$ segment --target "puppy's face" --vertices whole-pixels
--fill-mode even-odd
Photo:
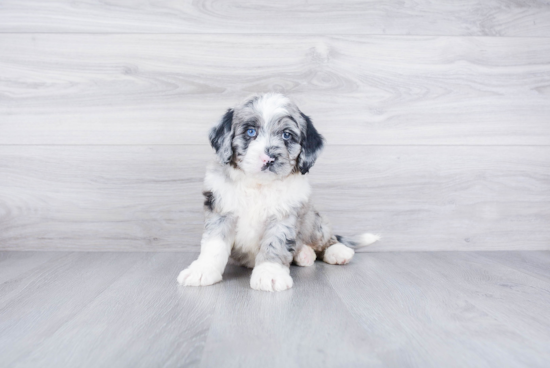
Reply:
[[[251,99],[236,108],[228,110],[218,125],[211,130],[210,135],[211,144],[215,149],[222,163],[231,165],[251,176],[256,176],[267,180],[281,178],[297,172],[304,174],[312,167],[319,152],[323,145],[323,139],[317,132],[309,118],[301,112],[294,103],[284,96],[279,94],[265,94]]]

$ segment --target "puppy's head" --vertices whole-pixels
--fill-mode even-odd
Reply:
[[[273,179],[285,177],[297,171],[304,175],[313,166],[318,155],[323,146],[323,138],[316,130],[309,117],[302,113],[295,104],[286,97],[280,94],[269,93],[251,98],[241,105],[227,111],[219,124],[212,129],[209,136],[212,146],[215,150],[221,162],[243,171],[249,175],[261,176],[266,179]]]

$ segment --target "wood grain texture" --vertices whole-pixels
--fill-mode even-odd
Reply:
[[[233,266],[229,266],[224,276],[225,280],[221,286],[219,303],[206,342],[201,367],[212,367],[345,367],[378,366],[379,362],[376,349],[377,345],[373,345],[369,334],[359,327],[322,273],[322,267],[293,267],[290,274],[296,282],[294,287],[287,292],[281,293],[264,293],[250,291],[250,270]]]
[[[60,324],[56,330],[42,338],[41,342],[30,352],[14,362],[13,367],[73,367],[77,366],[146,367],[164,366],[177,367],[199,366],[211,321],[216,308],[220,285],[207,288],[183,288],[178,286],[175,278],[181,269],[195,259],[196,254],[188,253],[173,254],[167,253],[121,254],[113,254],[121,261],[128,256],[140,257],[137,262],[99,295],[92,300],[76,315]],[[91,272],[104,272],[103,267],[84,266]],[[6,338],[15,332],[9,331]],[[75,277],[71,273],[66,278]]]
[[[207,131],[220,117],[226,109],[252,93],[274,91],[288,93],[312,119],[331,144],[382,145],[548,145],[550,141],[550,38],[411,37],[236,35],[169,35],[5,34],[0,36],[0,144],[206,144]]]
[[[550,253],[542,251],[543,252],[522,252],[516,253],[502,252],[480,253],[480,255],[492,260],[503,264],[507,266],[536,277],[542,278],[545,280],[550,280],[550,267],[548,267],[548,263],[550,263]]]
[[[9,288],[9,293],[3,295],[0,301],[0,355],[3,366],[11,366],[15,361],[28,354],[44,339],[57,331],[65,322],[81,312],[84,307],[99,295],[113,282],[139,259],[147,254],[126,254],[122,257],[114,253],[86,253],[82,252],[69,254],[46,263],[41,267],[34,268],[20,275],[13,275],[12,279],[3,284],[3,288]]]
[[[470,252],[425,252],[421,253],[384,253],[360,255],[360,261],[353,261],[344,272],[337,268],[324,266],[329,280],[350,311],[368,331],[372,339],[382,344],[391,366],[454,367],[474,366],[483,367],[542,367],[548,364],[550,357],[547,347],[550,337],[548,308],[550,301],[548,294],[548,283],[488,260],[492,253],[488,253],[486,258]]]
[[[337,234],[353,234],[367,231],[382,234],[382,241],[366,249],[370,251],[419,250],[548,250],[550,242],[550,147],[406,147],[328,146],[310,174],[315,206],[329,218]],[[206,146],[2,146],[0,150],[0,248],[5,249],[113,250],[178,250],[197,251],[202,229],[202,181],[207,161],[214,156]]]
[[[296,287],[281,293],[258,292],[249,288],[250,270],[228,265],[222,283],[203,288],[179,287],[175,279],[178,272],[196,257],[197,253],[56,253],[52,255],[36,252],[0,253],[0,260],[11,259],[11,269],[0,268],[0,288],[12,283],[21,286],[8,303],[0,305],[0,365],[12,367],[208,367],[447,367],[547,367],[550,357],[547,347],[550,340],[550,280],[532,276],[517,270],[532,265],[530,252],[399,252],[359,254],[347,266],[333,266],[318,262],[308,268],[290,267]],[[550,269],[550,252],[537,252],[538,264]],[[509,266],[499,262],[503,256],[510,260]],[[14,269],[33,270],[13,273]]]
[[[39,32],[148,33],[237,33],[304,34],[321,33],[344,34],[450,35],[461,36],[483,35],[490,36],[550,36],[550,5],[545,1],[492,0],[442,1],[379,1],[375,0],[363,1],[293,1],[241,0],[225,1],[207,0],[190,2],[165,0],[151,2],[122,0],[77,2],[65,0],[46,1],[28,0],[3,0],[0,9],[0,32]]]
[[[14,290],[13,285],[10,281],[12,278],[23,277],[34,269],[42,266],[46,263],[50,262],[67,254],[63,252],[44,252],[38,253],[16,252],[0,252],[0,267],[2,271],[0,274],[0,293],[3,301],[7,300],[7,297],[11,290]]]

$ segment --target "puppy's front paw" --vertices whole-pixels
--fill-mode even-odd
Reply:
[[[178,283],[182,285],[189,286],[206,286],[214,284],[222,280],[222,274],[215,268],[208,264],[204,262],[200,262],[197,260],[192,263],[187,269],[181,271],[177,279]]]
[[[289,274],[289,268],[277,263],[266,262],[258,265],[253,270],[250,282],[250,287],[256,290],[271,291],[281,291],[289,289],[293,286],[293,281]]]
[[[315,251],[309,246],[305,245],[294,255],[294,261],[298,266],[302,266],[305,267],[313,265],[316,259],[316,255]]]
[[[347,264],[352,259],[354,254],[354,250],[348,247],[341,243],[336,243],[327,248],[324,253],[323,261],[329,264]]]

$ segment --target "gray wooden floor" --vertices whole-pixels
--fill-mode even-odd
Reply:
[[[403,367],[547,367],[550,363],[550,251],[505,252],[416,252],[359,254],[349,266],[332,266],[318,262],[311,268],[291,268],[296,286],[289,291],[275,294],[253,291],[248,286],[249,270],[232,266],[228,267],[222,283],[207,288],[185,288],[178,286],[175,280],[179,271],[194,259],[195,253],[16,252],[0,252],[0,367],[155,367],[159,366],[248,367],[359,367],[370,366]]]

